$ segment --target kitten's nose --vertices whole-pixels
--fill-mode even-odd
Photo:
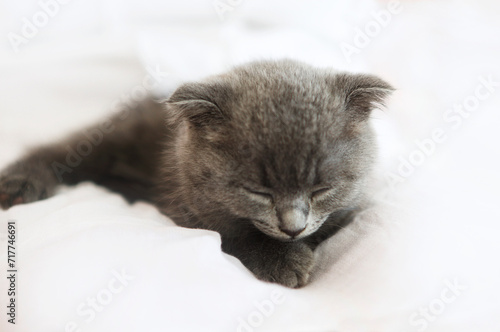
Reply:
[[[304,212],[299,209],[291,209],[284,212],[281,217],[281,223],[279,227],[282,232],[292,237],[294,237],[300,234],[306,228],[307,216]]]
[[[280,230],[284,233],[292,237],[292,238],[298,235],[303,231],[304,231],[306,227],[304,227],[300,229],[288,229],[280,227]]]

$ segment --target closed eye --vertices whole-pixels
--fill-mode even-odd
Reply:
[[[271,201],[273,200],[273,196],[270,193],[253,190],[246,187],[244,187],[245,191],[251,195],[257,198],[264,199],[267,201]]]
[[[312,198],[318,198],[329,192],[332,189],[329,187],[325,187],[316,190],[312,192]]]

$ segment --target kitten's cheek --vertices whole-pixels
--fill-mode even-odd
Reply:
[[[269,206],[265,205],[259,204],[249,211],[249,215],[251,219],[256,219],[263,220],[267,221],[267,224],[273,224],[273,219],[276,214],[273,208]]]

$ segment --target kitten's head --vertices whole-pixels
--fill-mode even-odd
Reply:
[[[244,222],[251,223],[265,234],[284,241],[305,237],[318,229],[330,214],[340,209],[356,206],[363,190],[363,183],[372,165],[374,154],[373,135],[367,121],[371,110],[383,101],[393,88],[375,76],[340,73],[316,68],[290,60],[253,63],[238,67],[227,73],[212,77],[200,83],[190,83],[179,87],[167,102],[169,113],[178,130],[174,150],[180,186],[180,194],[189,211],[210,223],[207,227],[218,230]]]

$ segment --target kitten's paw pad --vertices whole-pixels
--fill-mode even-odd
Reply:
[[[288,254],[280,259],[268,265],[264,269],[255,271],[256,274],[260,279],[273,282],[292,288],[299,288],[304,286],[309,282],[314,261],[314,255],[312,250],[305,245],[296,248],[288,252]]]
[[[0,207],[3,209],[7,209],[15,205],[33,202],[47,197],[47,191],[39,184],[24,177],[17,176],[19,177],[11,177],[3,179],[0,179]]]

